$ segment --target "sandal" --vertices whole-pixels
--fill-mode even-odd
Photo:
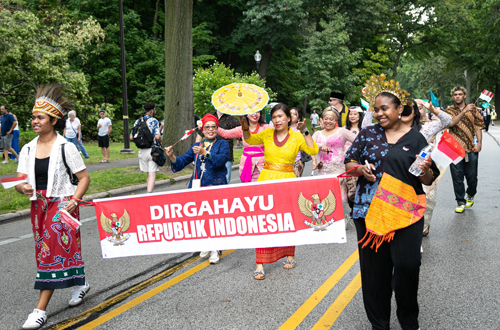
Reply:
[[[106,160],[104,159],[99,162],[100,163],[106,163]]]
[[[255,280],[263,280],[265,279],[265,275],[264,270],[255,270],[253,275]]]
[[[423,237],[424,237],[428,236],[430,227],[430,225],[429,225],[425,227],[423,233]]]
[[[284,263],[284,267],[282,268],[287,269],[291,269],[295,268],[297,264],[295,260],[292,259],[290,260],[287,259]]]

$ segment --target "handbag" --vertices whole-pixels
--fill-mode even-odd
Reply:
[[[310,155],[303,151],[300,151],[301,155],[301,161],[304,163],[311,161],[312,159]]]
[[[162,166],[164,165],[166,161],[166,157],[165,152],[163,148],[160,143],[159,147],[158,145],[154,145],[150,148],[152,149],[151,152],[152,159],[157,165]]]
[[[65,154],[65,144],[64,142],[61,146],[62,152],[62,159],[64,164],[66,168],[66,171],[70,179],[71,184],[76,186],[77,184],[78,186],[79,181],[78,177],[73,173],[71,171],[68,165],[67,164]]]

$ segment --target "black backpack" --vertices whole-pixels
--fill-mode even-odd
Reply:
[[[153,138],[145,120],[144,121],[144,117],[140,117],[138,124],[134,126],[132,130],[132,134],[133,140],[138,149],[144,149],[151,148],[151,147],[153,143]]]

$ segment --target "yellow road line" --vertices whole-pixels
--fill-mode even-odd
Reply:
[[[284,330],[295,329],[326,295],[338,282],[354,264],[359,258],[358,250],[356,249],[351,255],[309,298],[300,306],[297,310],[278,330]]]
[[[344,290],[332,304],[329,308],[316,324],[310,330],[319,330],[330,329],[333,324],[340,315],[344,309],[361,287],[361,276],[359,271],[358,274],[354,278]]]
[[[81,313],[75,317],[51,327],[50,330],[61,330],[66,329],[86,319],[92,315],[108,308],[127,298],[131,295],[161,280],[179,270],[186,267],[199,260],[199,257],[193,257],[145,281],[140,283],[133,287],[121,293],[86,311]],[[125,311],[130,308],[151,297],[165,289],[183,280],[184,279],[209,265],[209,261],[205,261],[187,272],[179,275],[171,280],[152,290],[136,298],[120,307],[119,306],[120,312],[118,313],[114,310],[79,328],[80,329],[92,329]],[[237,250],[228,250],[223,252],[222,258],[224,257]],[[113,316],[109,317],[105,320],[98,323],[96,322],[113,313]],[[142,299],[145,295],[150,295],[146,298]],[[92,324],[96,324],[91,327],[88,327]],[[124,309],[125,306],[129,306],[128,308]],[[128,305],[134,302],[136,302],[132,305]]]

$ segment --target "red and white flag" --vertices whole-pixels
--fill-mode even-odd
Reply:
[[[181,141],[185,140],[197,129],[195,128],[194,128],[190,130],[185,132],[183,136],[182,138],[181,136]]]
[[[483,90],[483,91],[479,97],[481,99],[485,100],[486,102],[490,102],[494,95],[492,92],[485,90]]]
[[[438,164],[443,168],[448,167],[451,163],[458,164],[465,156],[465,151],[458,141],[454,138],[446,130],[431,154],[431,158]]]
[[[26,182],[27,182],[26,176],[22,176],[20,177],[13,177],[1,179],[0,181],[4,189],[8,189],[13,187],[21,183]]]

